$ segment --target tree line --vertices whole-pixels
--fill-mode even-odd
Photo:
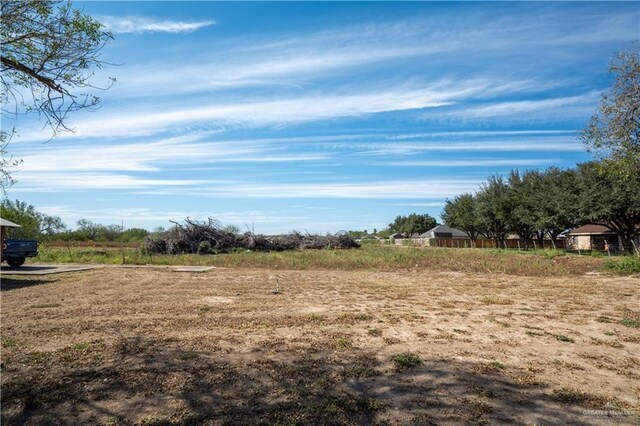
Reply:
[[[487,179],[476,193],[466,193],[446,201],[442,216],[447,225],[465,231],[474,243],[480,235],[492,240],[501,248],[508,234],[517,233],[525,248],[530,246],[535,238],[542,247],[543,239],[549,237],[555,245],[559,235],[569,229],[586,224],[603,224],[616,232],[627,249],[634,247],[632,241],[640,232],[640,173],[636,172],[623,177],[609,173],[601,173],[599,162],[589,162],[572,169],[549,168],[544,170],[512,171],[508,177],[492,176]]]
[[[151,234],[148,230],[140,228],[130,228],[126,229],[121,225],[112,224],[106,225],[95,223],[87,219],[81,219],[77,221],[75,229],[69,229],[60,217],[48,215],[36,210],[34,206],[23,201],[3,199],[0,205],[0,217],[20,225],[20,228],[9,228],[9,238],[24,239],[36,239],[40,241],[51,241],[55,240],[74,241],[117,242],[127,243],[132,242],[140,242],[144,240]],[[153,232],[162,232],[164,229],[158,229]]]
[[[359,239],[374,238],[388,238],[395,233],[400,233],[404,234],[408,237],[414,234],[421,234],[433,228],[438,225],[437,220],[428,214],[423,214],[413,213],[406,216],[398,215],[393,222],[389,223],[386,228],[380,231],[374,228],[373,233],[369,233],[368,230],[360,231],[346,231],[351,237]]]

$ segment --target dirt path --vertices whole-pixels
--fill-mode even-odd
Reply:
[[[73,423],[158,424],[189,422],[220,423],[436,423],[535,423],[636,424],[640,419],[640,279],[596,276],[557,279],[480,274],[417,272],[390,273],[240,270],[223,269],[200,273],[175,273],[167,270],[105,268],[80,273],[2,280],[2,421],[7,424]],[[281,291],[274,295],[277,280]]]

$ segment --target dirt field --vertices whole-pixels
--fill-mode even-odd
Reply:
[[[238,269],[218,269],[203,273],[176,273],[162,268],[107,268],[42,277],[2,277],[2,424],[97,424],[240,424],[249,423],[294,424],[399,424],[517,423],[526,424],[637,424],[640,420],[640,278],[590,274],[573,277],[551,278],[456,272],[278,271]]]

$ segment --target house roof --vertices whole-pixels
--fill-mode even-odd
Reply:
[[[391,235],[390,234],[390,238],[398,239],[405,238],[404,234],[400,233],[395,233]]]
[[[432,238],[436,234],[450,234],[454,237],[469,238],[468,234],[460,230],[453,228],[451,228],[445,225],[438,225],[419,236],[425,238]]]
[[[19,227],[17,228],[21,227],[21,226],[5,219],[1,218],[0,219],[0,226],[7,227],[15,227],[13,228]]]
[[[607,227],[603,225],[589,224],[591,225],[585,225],[574,229],[565,235],[578,235],[609,234],[616,232]]]

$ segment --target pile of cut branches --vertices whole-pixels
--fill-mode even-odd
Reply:
[[[203,254],[228,252],[238,249],[243,249],[255,251],[280,251],[300,249],[344,249],[361,247],[348,234],[320,235],[303,234],[296,232],[284,235],[268,236],[249,232],[239,235],[225,230],[217,220],[210,218],[206,221],[197,221],[187,218],[183,224],[171,221],[175,226],[158,236],[148,238],[145,249],[150,253],[169,254],[198,253]]]

